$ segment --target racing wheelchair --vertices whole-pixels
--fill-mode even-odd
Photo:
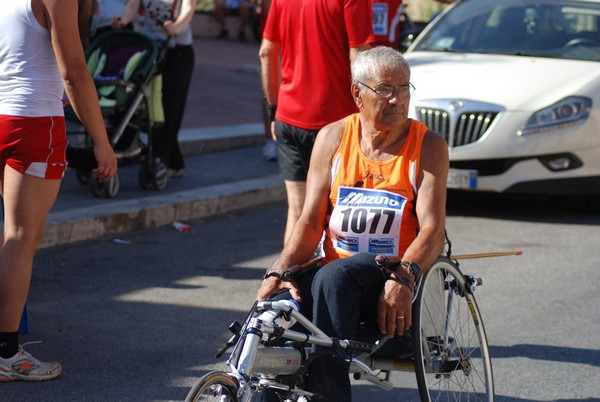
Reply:
[[[494,401],[494,388],[491,362],[484,325],[474,295],[475,288],[483,283],[481,279],[462,273],[457,260],[452,258],[448,249],[417,282],[413,298],[413,323],[410,334],[410,347],[394,346],[394,340],[379,334],[376,341],[332,339],[301,314],[295,301],[285,300],[255,302],[243,323],[233,322],[229,328],[233,335],[224,348],[217,355],[217,359],[233,346],[227,362],[227,371],[211,371],[201,377],[188,393],[186,402],[211,401],[249,402],[253,394],[269,389],[276,389],[284,402],[318,401],[318,396],[302,388],[302,377],[308,371],[316,353],[310,351],[312,345],[344,351],[341,357],[350,362],[350,372],[356,380],[366,380],[390,392],[395,387],[390,380],[391,371],[415,372],[421,401]],[[298,265],[283,272],[282,279],[291,279]],[[377,260],[392,267],[400,262],[390,258]],[[286,340],[284,346],[273,346],[272,339]],[[289,329],[297,322],[305,331]]]

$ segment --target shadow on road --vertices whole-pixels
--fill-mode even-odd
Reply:
[[[490,354],[496,358],[505,358],[522,357],[531,359],[551,361],[564,363],[585,364],[597,367],[600,367],[600,351],[593,349],[583,349],[559,346],[528,344],[519,344],[510,346],[490,346]]]

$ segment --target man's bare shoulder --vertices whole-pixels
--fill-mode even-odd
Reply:
[[[319,152],[322,157],[332,157],[338,148],[345,130],[347,118],[342,118],[323,127],[318,133],[315,145],[315,151]]]
[[[430,148],[438,149],[441,148],[447,151],[447,144],[443,137],[439,134],[429,129],[426,133],[424,139],[424,146]]]
[[[343,134],[346,126],[347,116],[341,119],[331,123],[323,127],[318,135],[325,134],[331,138],[335,136],[341,137]]]
[[[426,163],[426,164],[433,163],[437,165],[448,167],[449,161],[448,147],[447,143],[441,135],[429,129],[425,135],[421,154],[422,156],[422,161]]]

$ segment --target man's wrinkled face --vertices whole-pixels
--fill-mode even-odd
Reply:
[[[410,78],[407,70],[389,69],[380,69],[377,73],[366,82],[357,83],[355,89],[355,99],[360,110],[364,117],[371,121],[376,129],[382,130],[404,125],[408,123],[408,109],[411,95],[413,88],[409,81]]]

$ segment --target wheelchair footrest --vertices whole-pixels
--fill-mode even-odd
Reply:
[[[387,373],[386,377],[382,378],[375,375],[361,372],[356,372],[358,373],[354,373],[353,378],[356,380],[364,380],[368,381],[377,386],[385,390],[390,391],[395,387],[388,379],[389,377],[389,373]]]

